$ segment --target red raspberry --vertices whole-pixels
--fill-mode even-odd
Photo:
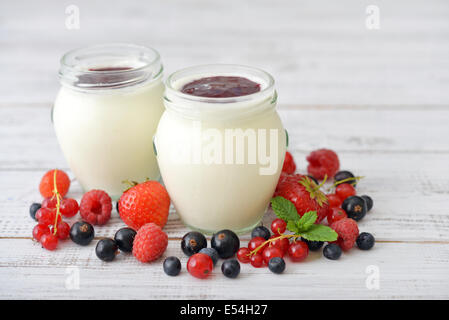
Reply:
[[[163,228],[166,224],[169,212],[170,202],[169,196],[165,188],[158,181],[146,181],[148,182],[141,183],[129,189],[123,193],[119,201],[119,213],[122,220],[130,227],[137,230],[143,225],[150,222],[154,223]]]
[[[190,257],[187,263],[187,269],[190,274],[195,277],[202,279],[207,278],[211,273],[213,269],[213,261],[209,255],[202,253],[196,253]]]
[[[76,200],[71,198],[66,198],[68,199],[63,199],[60,206],[60,211],[63,216],[69,218],[74,216],[78,213],[79,209],[79,206]]]
[[[238,250],[237,255],[238,260],[242,263],[248,263],[250,262],[250,258],[249,253],[250,255],[250,250],[248,248],[244,247],[243,247]]]
[[[168,238],[166,233],[157,225],[153,223],[149,223],[142,226],[138,231],[134,239],[132,252],[136,259],[142,262],[149,262],[157,259],[163,254],[167,247],[168,243]]]
[[[338,221],[348,217],[346,213],[343,209],[339,208],[331,208],[327,217],[328,224],[330,225],[337,221]]]
[[[104,191],[100,190],[91,190],[83,195],[81,200],[79,209],[81,217],[86,221],[94,225],[105,225],[110,218],[112,209],[112,204],[111,199],[108,194]]]
[[[46,172],[42,178],[39,186],[39,190],[41,194],[44,198],[48,198],[53,196],[54,186],[54,171],[57,170],[56,177],[56,183],[57,189],[62,198],[67,194],[70,186],[70,180],[68,176],[65,172],[60,170],[54,169]]]
[[[294,173],[296,169],[296,165],[294,161],[293,156],[287,150],[285,156],[285,157],[283,165],[282,172],[284,172],[288,174],[292,174]]]
[[[347,183],[342,183],[344,184],[339,184],[336,188],[335,192],[342,202],[348,197],[356,195],[356,190],[351,184]]]
[[[342,203],[342,200],[335,194],[328,194],[327,196],[329,207],[334,208],[340,207]]]
[[[332,178],[339,169],[340,165],[339,160],[337,155],[334,151],[327,149],[320,149],[310,153],[307,157],[307,160],[309,163],[307,170],[310,175],[317,179],[324,179],[325,175]]]
[[[358,224],[352,219],[348,218],[344,218],[333,223],[330,227],[336,231],[338,235],[338,238],[336,242],[341,248],[341,249],[346,251],[351,249],[354,245],[359,234]]]
[[[288,253],[292,261],[296,262],[300,262],[306,259],[309,253],[309,249],[307,244],[303,241],[293,241],[290,245],[288,249]]]
[[[307,212],[312,211],[316,211],[318,216],[317,223],[321,222],[327,215],[329,210],[326,196],[321,192],[316,184],[308,177],[300,175],[288,176],[279,187],[275,194],[277,196],[281,196],[290,201],[294,204],[299,215],[302,216]]]

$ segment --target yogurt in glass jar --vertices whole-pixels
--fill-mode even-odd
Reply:
[[[216,64],[192,67],[175,72],[167,79],[164,100],[166,110],[160,120],[155,137],[155,146],[162,178],[176,210],[185,224],[191,228],[209,234],[222,229],[230,229],[239,233],[247,232],[259,224],[269,204],[281,172],[286,146],[286,134],[281,121],[275,109],[277,97],[272,76],[262,70],[245,66]]]
[[[118,199],[126,187],[123,181],[128,180],[141,182],[147,179],[159,179],[160,175],[154,152],[152,141],[159,120],[164,110],[163,101],[164,86],[162,80],[163,69],[158,52],[153,49],[130,44],[105,44],[73,50],[63,56],[59,73],[62,86],[57,96],[52,113],[52,118],[59,143],[69,166],[84,190],[97,189],[105,190],[113,199]]]

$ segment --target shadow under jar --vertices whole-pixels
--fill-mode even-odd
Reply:
[[[159,120],[164,110],[162,73],[163,69],[158,52],[150,48],[126,44],[105,44],[73,50],[63,56],[59,73],[62,86],[57,96],[52,113],[52,118],[59,143],[69,166],[84,190],[101,189],[105,191],[114,199],[118,199],[127,186],[122,181],[129,180],[141,182],[147,179],[160,179],[159,171],[152,144],[152,140]]]
[[[277,97],[273,78],[268,73],[256,68],[234,65],[222,65],[218,64],[192,67],[175,72],[167,80],[164,101],[166,109],[159,123],[155,138],[158,162],[162,177],[173,204],[184,223],[189,227],[208,234],[224,229],[230,229],[238,233],[245,233],[260,223],[275,189],[282,167],[286,146],[286,134],[280,119],[275,109]]]

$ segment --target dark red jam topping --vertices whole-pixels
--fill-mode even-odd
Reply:
[[[130,67],[104,67],[102,68],[90,68],[87,70],[92,71],[106,72],[121,71],[130,70],[134,68]]]
[[[132,70],[132,67],[100,67],[96,68],[89,68],[88,71],[94,71],[96,72],[82,74],[78,77],[77,86],[86,87],[94,87],[98,84],[98,87],[106,88],[110,87],[121,86],[122,84],[136,76],[135,73],[131,74],[119,72],[119,71],[123,71]]]
[[[252,81],[246,78],[233,76],[215,76],[213,77],[207,77],[192,81],[182,87],[181,92],[191,95],[203,97],[217,98],[238,97],[252,94],[260,91],[260,84]]]

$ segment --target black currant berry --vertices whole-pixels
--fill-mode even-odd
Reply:
[[[171,257],[166,258],[163,263],[163,268],[165,273],[170,276],[176,276],[180,273],[181,269],[181,264],[180,260],[176,257],[175,256],[171,256]]]
[[[323,255],[327,258],[331,260],[338,260],[340,257],[342,253],[342,251],[340,247],[336,244],[335,243],[331,243],[331,244],[326,245],[323,250]]]
[[[369,250],[373,247],[375,243],[375,239],[373,235],[369,233],[365,232],[361,233],[360,233],[356,241],[358,247],[362,250]]]
[[[120,250],[124,252],[132,252],[134,239],[137,232],[134,230],[130,228],[122,228],[117,231],[114,237],[114,239]]]
[[[320,241],[310,241],[306,239],[302,238],[300,239],[305,242],[308,246],[310,251],[316,251],[320,249],[323,246],[324,242]]]
[[[267,240],[270,238],[271,234],[268,228],[267,228],[263,226],[258,226],[252,230],[251,237],[251,238],[260,237],[265,238],[263,239]]]
[[[103,261],[109,262],[113,260],[114,260],[118,250],[118,247],[114,240],[113,240],[109,238],[105,238],[98,241],[95,251],[98,258]]]
[[[334,177],[334,183],[340,184],[339,183],[340,181],[351,178],[355,178],[354,174],[352,172],[348,171],[340,171],[336,173]],[[353,180],[346,181],[347,183],[352,184],[355,188],[356,186],[356,181],[355,179]]]
[[[240,266],[239,262],[235,259],[230,259],[232,260],[228,260],[224,261],[221,267],[222,272],[226,277],[231,278],[235,278],[239,275],[240,271]]]
[[[215,266],[219,259],[220,258],[217,251],[213,248],[209,248],[205,247],[207,248],[203,248],[198,252],[206,254],[211,257],[212,260],[214,265]]]
[[[238,250],[240,246],[240,241],[237,235],[233,231],[229,230],[221,230],[213,235],[211,241],[211,247],[217,250],[218,254],[219,254],[220,258],[225,259],[232,257]]]
[[[363,198],[365,200],[367,207],[367,211],[370,211],[372,209],[373,205],[373,201],[371,197],[367,195],[362,195],[361,198]]]
[[[95,233],[94,229],[92,225],[86,222],[82,221],[74,223],[70,230],[70,237],[72,241],[79,245],[85,246],[87,245],[93,240]]]
[[[271,259],[270,258],[268,265],[269,270],[272,272],[276,274],[281,274],[285,269],[286,265],[284,259],[280,257],[275,257]]]
[[[33,203],[30,207],[29,211],[30,215],[33,219],[37,221],[36,217],[35,216],[37,211],[41,208],[41,204],[39,203]]]
[[[181,242],[181,248],[184,253],[188,256],[192,256],[193,254],[197,253],[202,249],[206,247],[207,247],[207,241],[204,235],[199,232],[193,231],[184,235]]]
[[[366,215],[367,209],[367,205],[365,201],[362,197],[358,196],[350,196],[344,200],[341,207],[346,212],[348,217],[354,219],[355,221],[359,221]]]
[[[308,177],[314,182],[318,185],[319,185],[319,183],[317,179],[310,175],[307,175],[307,177]]]

